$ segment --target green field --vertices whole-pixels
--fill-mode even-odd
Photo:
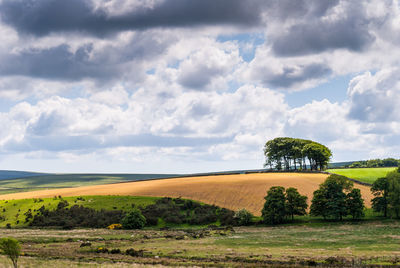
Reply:
[[[192,230],[188,229],[152,230],[123,230],[89,229],[62,230],[46,229],[0,229],[0,237],[13,237],[22,242],[23,255],[20,260],[22,267],[48,267],[52,265],[56,267],[141,267],[145,265],[204,267],[216,266],[221,267],[291,267],[324,265],[331,267],[359,267],[365,265],[393,265],[400,264],[399,221],[386,220],[378,222],[350,223],[326,223],[320,226],[311,225],[266,227],[237,227],[232,231],[227,229],[222,231],[211,229]],[[130,256],[124,253],[129,248],[145,251],[143,256],[135,257]],[[95,253],[98,247],[110,249],[119,249],[120,253],[113,254],[107,253]],[[0,266],[5,267],[10,262],[3,256],[0,260]],[[88,247],[80,247],[83,241],[91,242]],[[196,232],[204,234],[200,237],[192,235]]]
[[[5,227],[8,222],[14,227],[19,227],[26,226],[24,213],[25,213],[30,209],[33,211],[43,206],[50,209],[55,209],[60,200],[59,198],[45,198],[41,199],[37,199],[5,200],[0,200],[0,216],[4,218],[4,220],[0,221],[0,227]],[[145,207],[146,206],[154,203],[159,198],[153,197],[118,196],[80,196],[81,201],[76,197],[63,197],[64,200],[68,201],[69,205],[81,205],[98,210],[102,209],[109,210],[121,210],[126,211],[132,208],[132,205]]]
[[[345,176],[349,178],[358,180],[363,182],[372,184],[375,180],[381,177],[385,177],[388,172],[394,171],[397,167],[390,167],[386,168],[358,168],[336,169],[329,169],[327,170],[328,172],[337,174]]]
[[[172,174],[51,174],[47,175],[0,180],[0,194],[4,194],[18,192],[22,192],[56,188],[78,187],[83,186],[106,184],[130,181],[146,180],[151,179],[174,177],[180,175]]]

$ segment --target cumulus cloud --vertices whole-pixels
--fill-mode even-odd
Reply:
[[[369,72],[367,72],[352,79],[348,89],[348,94],[350,98],[350,107],[349,116],[354,119],[367,122],[383,122],[396,121],[400,119],[400,109],[398,104],[400,101],[400,72],[398,68],[393,68],[391,69],[384,69],[373,75]]]
[[[75,80],[90,79],[101,80],[103,83],[118,78],[122,78],[132,72],[132,67],[128,66],[134,64],[136,68],[134,72],[139,73],[140,64],[145,61],[153,58],[166,50],[175,38],[173,36],[159,35],[153,32],[131,34],[128,38],[128,42],[122,43],[108,44],[96,47],[94,43],[87,43],[74,48],[65,43],[55,46],[43,48],[29,48],[3,55],[0,65],[0,76],[13,76],[17,75],[22,76],[42,78],[54,80]]]

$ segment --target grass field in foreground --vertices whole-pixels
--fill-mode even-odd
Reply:
[[[389,167],[387,168],[359,168],[337,169],[329,169],[327,170],[328,172],[337,174],[345,176],[349,178],[355,179],[363,182],[372,184],[375,180],[381,177],[385,177],[387,173],[393,171],[398,168],[394,167]]]
[[[145,207],[146,206],[154,203],[159,198],[152,197],[122,196],[82,196],[79,198],[84,200],[78,200],[78,197],[63,197],[64,200],[68,201],[70,206],[75,205],[81,205],[98,210],[102,209],[111,210],[121,210],[126,211],[132,208],[132,205]],[[60,200],[59,198],[43,198],[41,202],[39,199],[25,199],[4,201],[6,200],[0,200],[0,216],[5,218],[5,220],[0,222],[0,227],[5,227],[8,222],[14,227],[21,227],[25,225],[25,214],[30,208],[33,214],[35,214],[34,210],[44,206],[49,209],[55,209]]]
[[[258,173],[256,174],[225,175],[213,176],[191,177],[122,183],[81,187],[75,188],[69,188],[0,195],[0,200],[9,199],[19,199],[41,197],[52,197],[55,195],[70,196],[93,195],[120,195],[143,196],[168,197],[180,197],[223,207],[234,210],[245,208],[256,215],[260,215],[265,200],[264,199],[269,188],[273,186],[293,187],[297,188],[300,193],[308,196],[308,202],[310,203],[312,199],[314,191],[318,189],[320,184],[325,181],[328,175],[317,173]],[[360,189],[366,204],[369,208],[372,196],[369,187],[355,184],[355,187]]]
[[[400,248],[398,231],[400,227],[400,221],[385,220],[378,222],[348,223],[327,223],[317,226],[312,225],[264,227],[243,227],[235,228],[235,232],[222,235],[212,233],[201,238],[196,239],[187,234],[188,230],[134,230],[80,229],[73,230],[29,229],[0,229],[0,237],[12,237],[21,241],[24,254],[31,256],[21,258],[21,264],[30,267],[50,267],[44,260],[57,261],[57,267],[95,267],[95,263],[104,267],[125,267],[129,263],[134,263],[155,265],[196,266],[205,267],[218,265],[218,267],[264,267],[268,265],[283,267],[303,263],[335,264],[334,267],[372,265],[391,265],[400,263]],[[119,249],[123,252],[129,248],[145,251],[145,257],[133,257],[122,254],[95,253],[96,247],[104,247],[110,249]],[[82,241],[90,241],[92,246],[80,247]],[[0,265],[7,263],[6,259],[0,257]],[[184,237],[177,241],[178,236]],[[79,263],[75,262],[79,256]]]

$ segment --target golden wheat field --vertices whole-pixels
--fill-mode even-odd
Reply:
[[[56,195],[67,196],[94,195],[120,195],[168,197],[182,197],[220,206],[235,210],[243,208],[247,209],[256,215],[260,215],[266,193],[269,188],[273,186],[294,187],[298,189],[301,194],[308,196],[308,202],[310,203],[313,193],[328,175],[322,174],[294,173],[260,173],[256,174],[244,174],[192,177],[121,183],[71,188],[67,188],[46,190],[0,195],[0,200],[48,197],[52,197]],[[370,207],[370,201],[372,197],[369,187],[355,184],[355,187],[360,189],[365,200],[366,205]]]

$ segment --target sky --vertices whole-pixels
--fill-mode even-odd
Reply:
[[[184,173],[263,168],[263,146],[267,140],[284,136],[311,139],[326,145],[333,151],[333,162],[390,157],[400,158],[400,5],[398,0],[370,0],[366,1],[338,0],[322,1],[316,0],[77,0],[0,0],[0,169],[28,170],[46,172]]]

